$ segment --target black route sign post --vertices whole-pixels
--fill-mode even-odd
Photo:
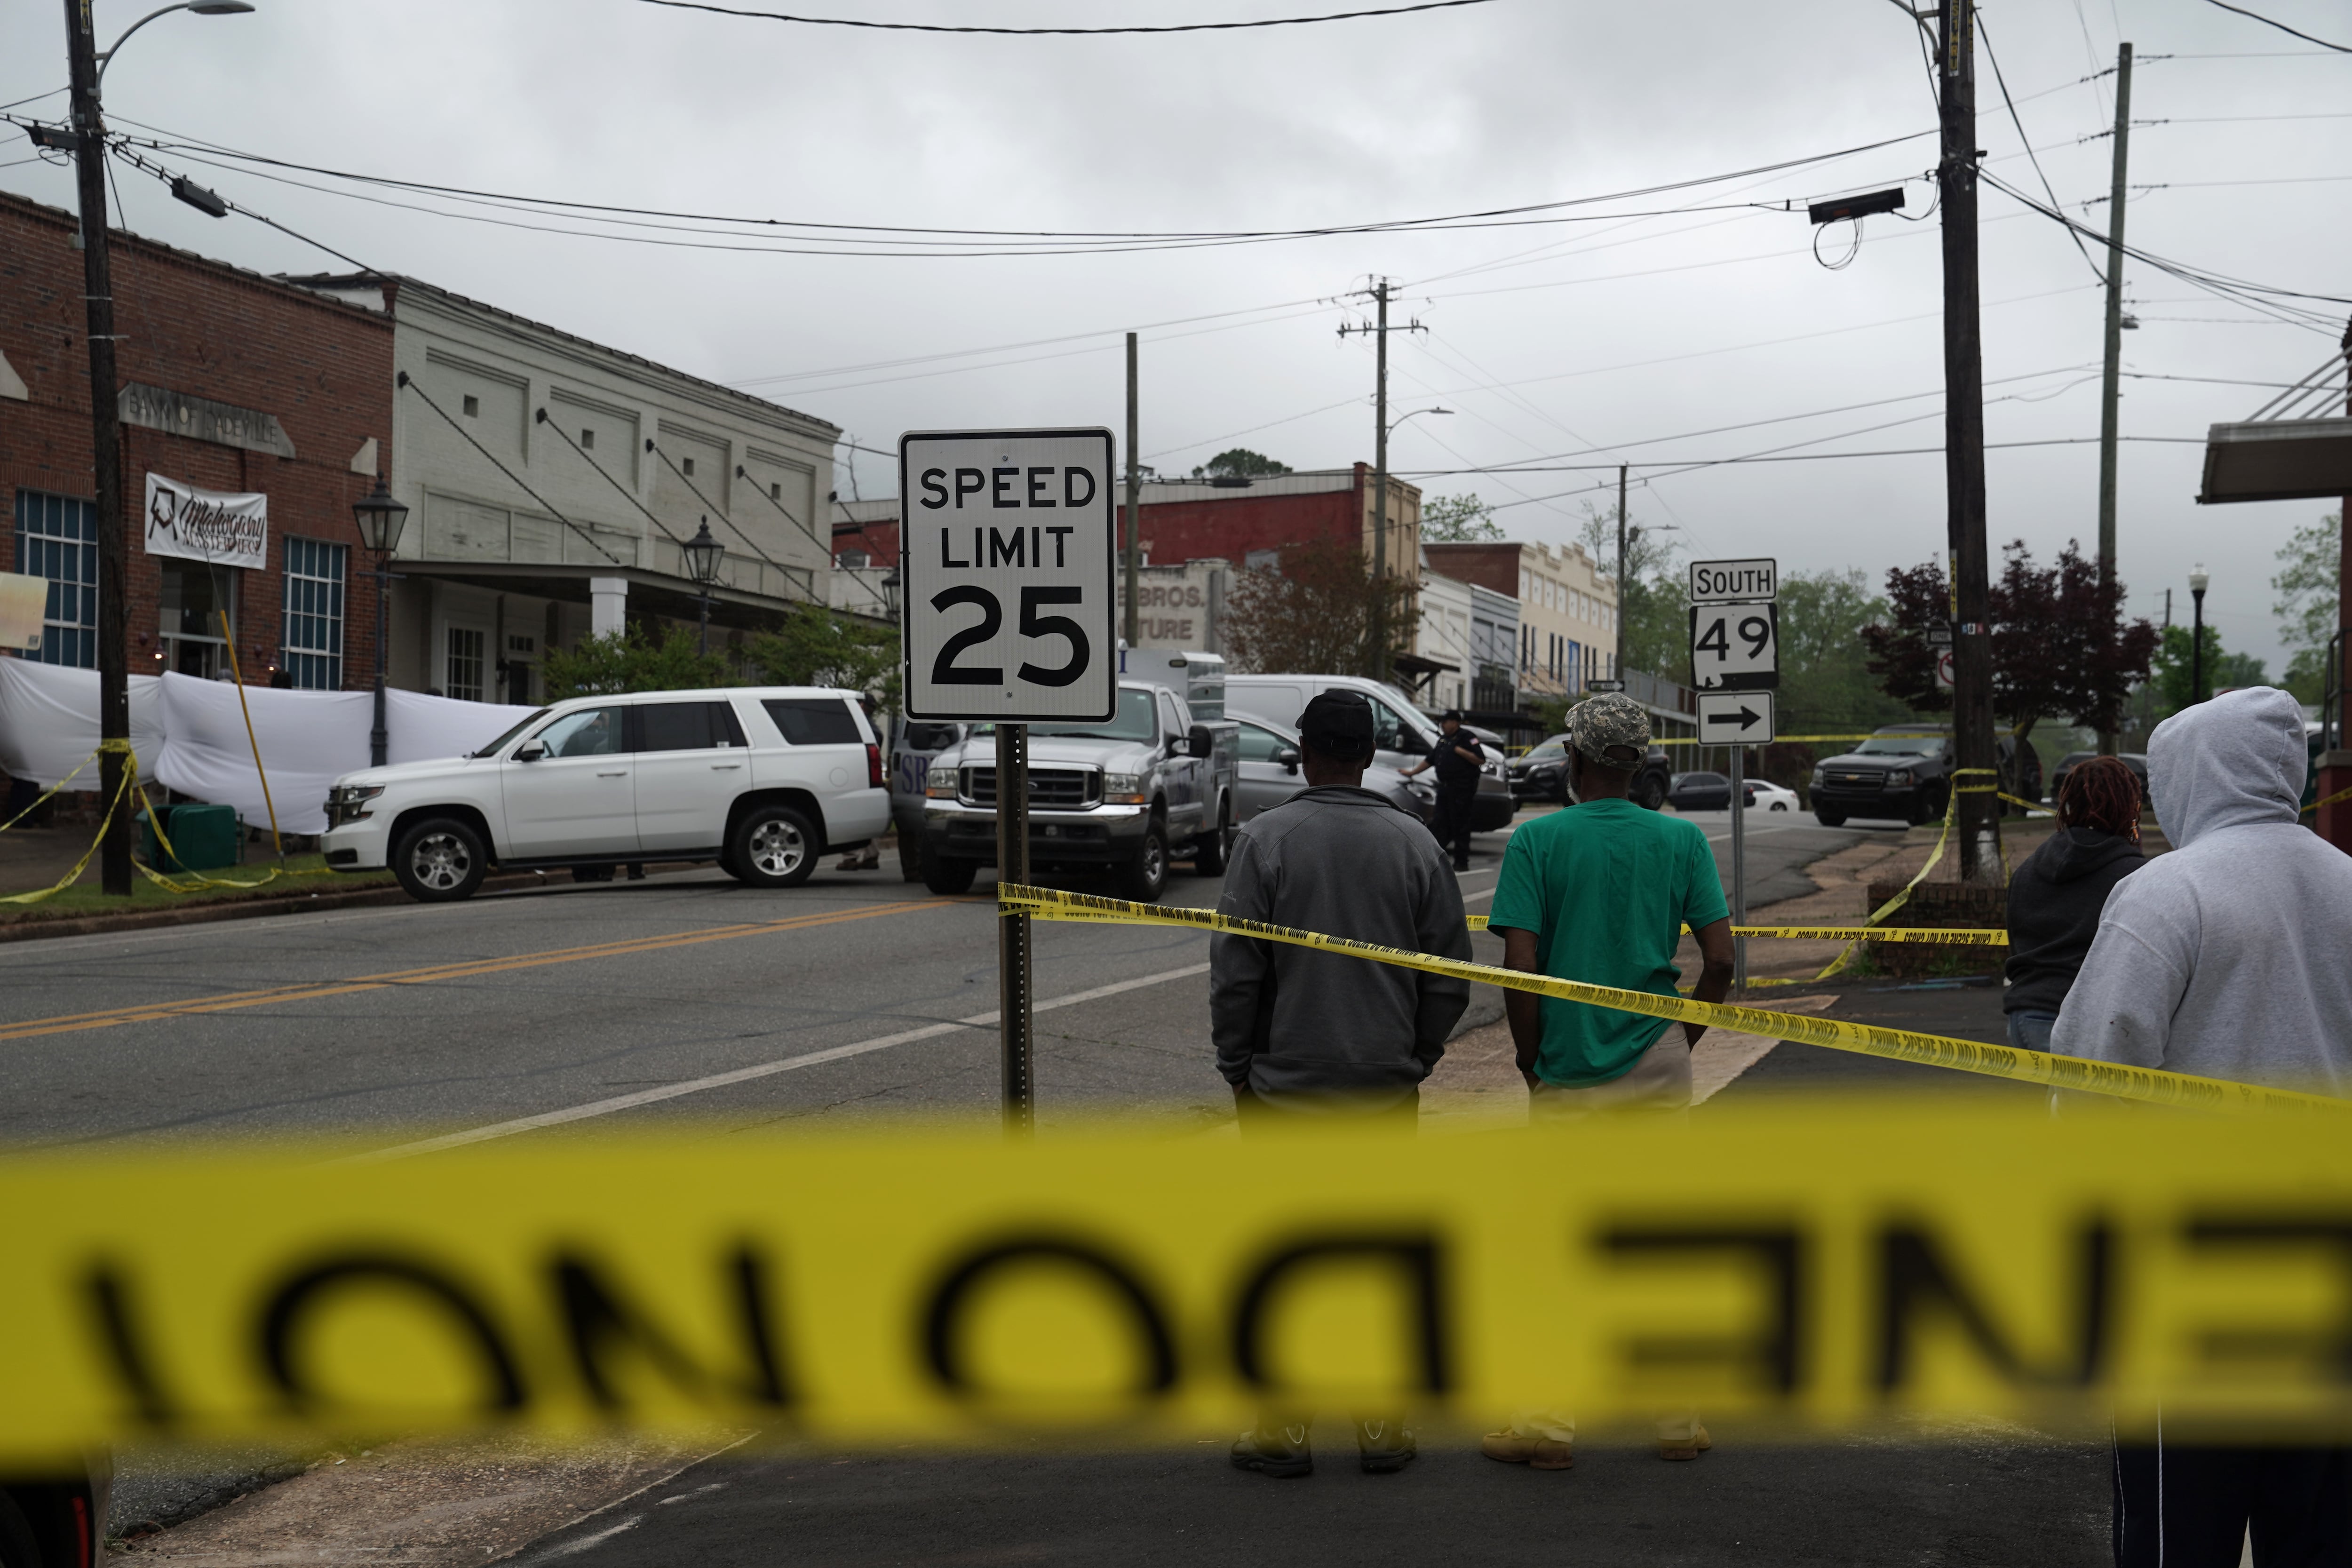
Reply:
[[[1118,664],[1113,440],[1107,428],[907,433],[900,441],[903,690],[908,717],[993,726],[999,880],[1028,880],[1028,725],[1036,722],[1106,722],[1116,715]],[[1026,1135],[1034,1117],[1031,917],[1000,916],[1000,1009],[1003,1117],[1009,1135]]]

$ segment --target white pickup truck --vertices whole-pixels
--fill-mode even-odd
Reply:
[[[542,709],[469,756],[362,770],[341,776],[330,790],[321,848],[329,868],[344,873],[389,868],[414,899],[436,902],[471,897],[492,864],[509,868],[569,867],[592,878],[618,865],[651,860],[712,860],[742,883],[784,889],[804,882],[823,853],[862,846],[888,828],[891,812],[878,743],[854,691],[814,688],[737,688],[575,698]]]

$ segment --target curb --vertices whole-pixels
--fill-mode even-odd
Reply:
[[[180,908],[52,920],[33,920],[0,923],[0,944],[94,934],[102,934],[299,913],[413,902],[404,890],[395,886],[357,888],[345,891],[219,901]],[[529,873],[485,879],[481,892],[548,885],[551,879],[543,874]]]

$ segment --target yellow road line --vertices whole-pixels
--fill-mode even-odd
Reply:
[[[904,900],[770,921],[730,925],[490,959],[446,963],[344,979],[130,1006],[0,1025],[0,1041],[4,1041],[346,994],[398,985],[425,984],[551,965],[658,952],[687,946],[856,921],[899,912],[945,907],[945,900]]]

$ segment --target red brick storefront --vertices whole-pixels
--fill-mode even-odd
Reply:
[[[376,595],[350,510],[383,468],[392,437],[393,325],[385,316],[117,231],[112,254],[123,460],[129,672],[228,675],[216,610],[225,600],[236,629],[236,658],[247,682],[265,684],[283,667],[297,685],[360,689],[373,677]],[[73,214],[1,194],[0,200],[0,498],[9,510],[0,538],[4,569],[52,578],[48,661],[95,665],[95,597],[74,581],[95,552],[88,542],[94,489],[81,260]],[[267,496],[267,542],[259,568],[221,568],[149,551],[144,514],[149,474],[203,490]]]

